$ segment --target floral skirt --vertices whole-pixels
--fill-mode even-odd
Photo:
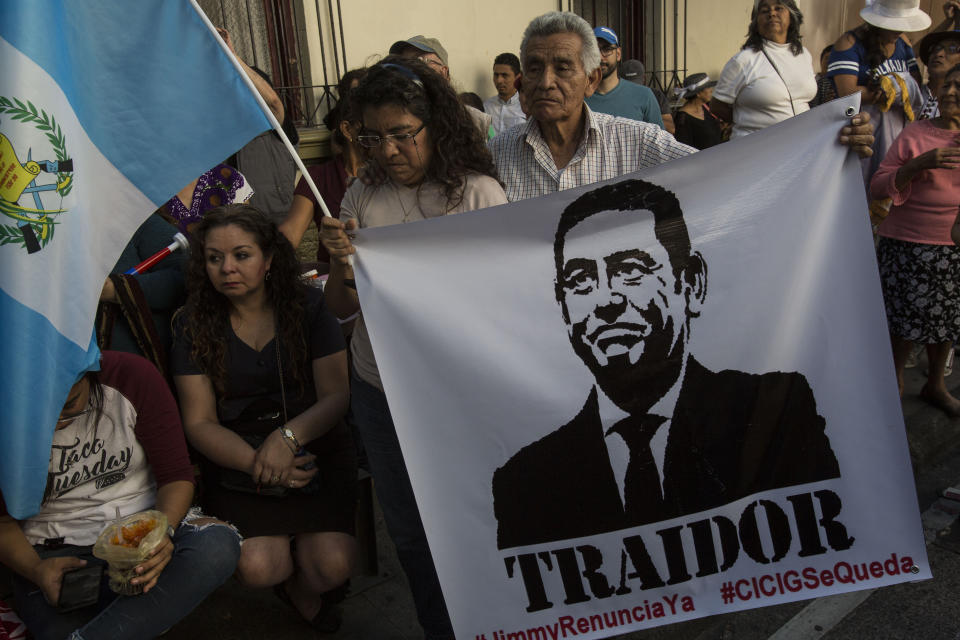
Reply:
[[[892,335],[922,344],[957,342],[960,337],[960,247],[953,245],[933,245],[910,242],[881,237],[877,253],[889,330]]]

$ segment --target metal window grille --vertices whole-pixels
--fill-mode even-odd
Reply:
[[[286,109],[298,127],[312,127],[320,125],[322,118],[337,100],[336,86],[340,77],[347,69],[340,0],[313,0],[312,4],[317,16],[322,16],[321,29],[327,28],[327,33],[319,33],[319,64],[315,74],[312,69],[313,62],[306,47],[304,11],[310,0],[197,0],[200,6],[215,25],[225,28],[230,33],[236,53],[247,63],[264,71],[269,75]],[[322,79],[320,84],[314,83],[313,78]]]
[[[576,12],[593,26],[607,26],[615,30],[621,42],[623,59],[637,59],[644,63],[646,85],[659,89],[668,95],[670,90],[681,84],[685,73],[687,0],[560,0],[560,9]]]

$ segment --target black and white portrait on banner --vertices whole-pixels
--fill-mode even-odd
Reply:
[[[600,187],[577,198],[560,216],[554,243],[555,293],[573,350],[596,378],[581,411],[566,424],[515,454],[493,477],[498,547],[503,548],[581,537],[656,522],[713,508],[762,491],[839,477],[840,472],[810,386],[800,373],[772,372],[759,375],[732,370],[708,371],[688,350],[688,339],[708,293],[708,265],[691,244],[677,196],[660,186],[636,179]]]
[[[847,105],[840,99],[751,136],[618,179],[478,211],[409,224],[359,230],[355,239],[358,296],[456,637],[488,639],[573,637],[598,638],[682,620],[929,577],[858,160],[835,141]]]

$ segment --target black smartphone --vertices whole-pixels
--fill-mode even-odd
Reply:
[[[98,563],[72,570],[63,574],[61,589],[57,609],[61,612],[67,612],[94,604],[98,601],[104,565],[98,562]]]

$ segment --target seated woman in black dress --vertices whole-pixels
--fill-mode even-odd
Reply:
[[[345,344],[337,321],[326,309],[321,291],[301,284],[293,247],[266,216],[248,205],[230,205],[211,210],[195,228],[187,274],[188,302],[175,321],[175,339],[171,367],[180,397],[184,428],[190,442],[203,457],[203,504],[237,526],[246,539],[238,565],[238,578],[251,587],[277,586],[276,592],[318,629],[331,631],[340,623],[334,604],[341,598],[355,562],[354,516],[356,504],[356,462],[352,439],[341,419],[347,410],[349,394]]]

